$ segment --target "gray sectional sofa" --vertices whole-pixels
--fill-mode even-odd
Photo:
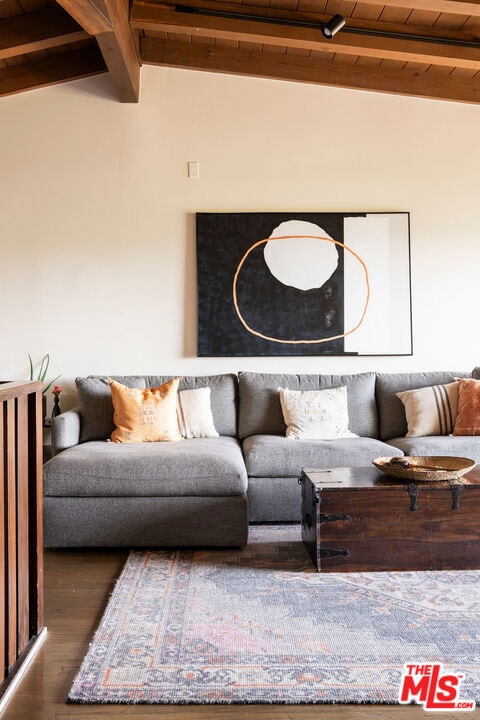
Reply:
[[[219,437],[195,438],[178,442],[124,444],[107,441],[114,427],[111,395],[107,376],[77,378],[79,406],[55,418],[52,433],[54,457],[44,465],[44,531],[46,547],[99,546],[235,546],[246,543],[249,522],[300,522],[300,494],[297,481],[302,467],[322,468],[369,465],[375,457],[398,455],[453,455],[470,457],[480,464],[480,437],[431,436],[407,438],[405,409],[396,392],[452,382],[457,377],[472,377],[472,372],[442,371],[392,374],[370,372],[346,375],[247,373],[183,377],[178,390],[210,387],[212,414]],[[359,437],[330,440],[293,440],[286,437],[278,387],[300,390],[332,388],[346,386],[350,430]],[[130,387],[157,387],[172,376],[111,376]],[[473,370],[473,377],[480,377],[479,369]]]

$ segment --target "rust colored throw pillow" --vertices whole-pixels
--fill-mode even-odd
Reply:
[[[469,436],[480,435],[480,380],[472,379],[459,379],[458,412],[453,432],[453,435],[462,436]]]
[[[116,427],[111,436],[111,441],[119,443],[134,443],[164,441],[175,441],[183,439],[178,428],[177,411],[177,391],[180,378],[175,378],[158,387],[141,389],[129,387],[110,379],[110,385],[114,410],[114,422]]]

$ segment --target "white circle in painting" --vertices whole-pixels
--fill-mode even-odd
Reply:
[[[313,223],[296,220],[291,220],[282,223],[271,232],[270,238],[289,236],[285,239],[273,241],[266,243],[264,251],[265,262],[273,276],[285,285],[294,287],[304,291],[321,287],[331,276],[338,266],[338,253],[336,243],[321,238],[332,238],[320,227]]]

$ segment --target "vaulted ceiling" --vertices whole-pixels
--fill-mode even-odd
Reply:
[[[393,0],[386,4],[371,0],[214,0],[57,0],[0,0],[0,96],[108,72],[120,102],[139,102],[141,64],[148,64],[279,79],[333,86],[474,103],[480,103],[480,0]],[[337,13],[345,19],[344,27],[328,40],[322,31],[326,23]]]

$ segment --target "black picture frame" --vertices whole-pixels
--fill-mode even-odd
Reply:
[[[412,330],[410,248],[410,217],[408,212],[377,213],[359,212],[200,213],[196,214],[198,328],[198,356],[278,356],[412,355],[413,351]]]

